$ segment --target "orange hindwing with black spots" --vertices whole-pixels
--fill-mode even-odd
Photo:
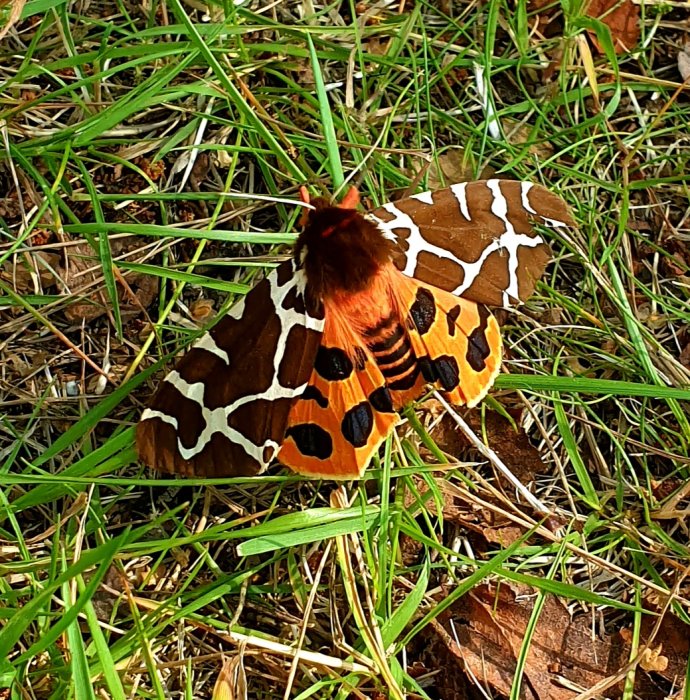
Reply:
[[[230,476],[261,473],[275,458],[298,473],[325,478],[358,478],[399,419],[398,410],[434,387],[455,404],[474,406],[486,395],[500,369],[502,344],[498,324],[484,304],[500,306],[527,299],[550,258],[549,248],[533,224],[556,228],[573,225],[569,210],[560,198],[538,185],[501,180],[457,184],[439,192],[418,194],[363,215],[357,211],[358,195],[353,189],[338,207],[317,199],[305,215],[292,260],[282,263],[235,305],[189,352],[163,381],[136,429],[140,459],[153,468],[188,475]]]

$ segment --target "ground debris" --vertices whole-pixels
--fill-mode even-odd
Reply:
[[[590,0],[586,11],[589,16],[602,22],[609,27],[617,54],[631,51],[637,44],[640,37],[640,14],[639,5],[630,0]],[[594,32],[590,31],[589,34],[593,44],[599,52],[603,54],[603,49]]]
[[[523,429],[515,426],[508,418],[493,411],[479,412],[475,410],[461,411],[461,416],[469,425],[473,431],[483,439],[522,483],[526,485],[533,481],[535,476],[546,471],[541,453],[533,446]],[[477,457],[470,442],[459,430],[450,416],[445,415],[433,432],[432,436],[440,449],[459,460]],[[499,481],[504,487],[508,487],[507,481],[499,475]]]
[[[76,295],[83,288],[85,292],[85,298],[75,300],[67,306],[64,313],[67,320],[71,322],[92,321],[105,314],[110,304],[101,285],[94,291],[89,291],[98,281],[103,274],[92,247],[87,242],[70,248],[68,256],[58,268],[59,275],[64,285]],[[158,290],[158,281],[154,277],[138,273],[128,275],[126,285],[122,283],[123,277],[116,277],[120,310],[124,321],[136,317],[153,301]],[[111,242],[113,256],[122,255],[135,248],[138,244],[117,239]]]
[[[452,677],[461,689],[467,678],[502,695],[510,695],[518,661],[538,592],[525,586],[502,584],[498,587],[482,583],[460,599],[423,632],[424,650],[419,654],[423,663],[432,666],[431,654],[443,668],[440,682],[444,684]],[[585,615],[573,616],[557,597],[547,596],[532,636],[523,671],[519,697],[534,700],[567,700],[615,674],[629,662],[632,633],[626,628],[609,633],[594,631],[591,616]],[[652,645],[641,657],[635,680],[635,696],[647,698],[664,697],[664,681],[677,684],[681,681],[688,650],[688,627],[674,617],[667,615]],[[641,644],[648,638],[655,621],[652,616],[645,616]],[[604,696],[613,698],[622,695],[622,682],[608,688]],[[460,695],[443,697],[467,697],[464,689]]]
[[[688,42],[678,54],[678,69],[682,79],[686,81],[690,79],[690,44]]]
[[[473,546],[478,551],[483,552],[487,550],[489,543],[496,543],[507,548],[525,534],[525,529],[500,513],[498,509],[485,508],[467,499],[450,484],[442,479],[436,479],[435,482],[442,499],[442,515],[445,522],[454,524],[472,533]],[[414,479],[419,495],[424,496],[429,490],[427,484],[421,479]],[[425,505],[427,512],[437,514],[437,508],[435,499],[429,499]],[[413,499],[409,496],[405,507],[409,509],[413,506]],[[490,496],[484,495],[489,500],[493,500]]]

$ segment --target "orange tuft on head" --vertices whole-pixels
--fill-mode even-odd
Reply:
[[[306,186],[304,185],[303,185],[299,187],[299,191],[300,199],[303,203],[309,204],[310,202],[310,197],[309,192]]]
[[[355,186],[351,186],[343,198],[338,206],[339,208],[348,209],[355,209],[359,206],[360,202],[360,195],[357,188]]]
[[[298,226],[303,228],[307,225],[311,209],[306,207],[305,206],[298,221]],[[309,192],[306,186],[302,185],[299,189],[300,200],[307,205],[311,203]]]

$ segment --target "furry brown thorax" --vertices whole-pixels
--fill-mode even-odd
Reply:
[[[303,265],[307,278],[309,293],[317,299],[324,300],[340,292],[357,293],[367,288],[377,271],[390,260],[394,244],[385,238],[379,228],[356,210],[330,205],[326,200],[316,199],[312,203],[316,208],[309,212],[305,226],[297,241],[294,253],[296,262]]]

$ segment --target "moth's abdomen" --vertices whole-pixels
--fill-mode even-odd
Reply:
[[[430,385],[441,391],[454,403],[473,405],[483,398],[499,370],[501,359],[501,344],[500,333],[496,320],[485,307],[409,278],[393,268],[389,273],[390,285],[391,312],[363,335],[367,347],[383,376],[394,406],[398,409],[420,397]]]
[[[387,323],[382,327],[375,327],[364,334],[363,338],[377,365],[386,381],[386,385],[391,392],[407,391],[416,385],[420,370],[418,359],[414,351],[404,324],[396,315],[392,315],[383,320]],[[397,409],[402,407],[403,401],[393,401]]]

